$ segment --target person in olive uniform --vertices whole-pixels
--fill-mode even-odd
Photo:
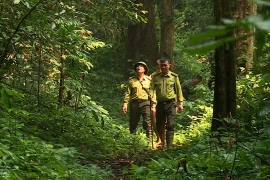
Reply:
[[[185,99],[186,100],[190,100],[189,97],[189,95],[191,95],[195,93],[195,89],[194,91],[195,86],[199,84],[202,80],[202,77],[200,75],[196,75],[193,79],[190,79],[186,81],[181,84],[182,92]]]
[[[172,145],[174,138],[174,125],[176,117],[176,112],[178,108],[180,111],[184,111],[183,104],[183,97],[180,84],[180,81],[176,73],[170,71],[170,59],[167,57],[162,57],[160,61],[161,72],[157,74],[152,77],[151,86],[151,93],[156,92],[156,96],[157,104],[154,103],[152,107],[152,113],[156,115],[157,126],[157,130],[160,136],[162,143],[163,148],[166,143],[168,148]],[[162,132],[162,130],[165,126],[166,122],[166,133]]]
[[[156,121],[156,117],[154,113],[152,116],[152,126],[157,138],[156,142],[158,146],[160,143],[161,145],[161,141],[160,139],[158,131],[157,133]],[[150,75],[151,78],[155,75],[161,72],[160,61],[161,60],[157,60],[156,69],[156,71],[151,74]],[[156,97],[152,97],[154,98],[152,99],[156,99]],[[165,133],[165,129],[164,127],[164,131]],[[154,95],[155,96],[155,92]]]
[[[123,106],[122,109],[125,114],[127,113],[128,105],[130,103],[129,125],[129,129],[131,134],[136,134],[136,129],[140,120],[141,115],[143,119],[143,128],[146,132],[147,137],[152,138],[151,119],[150,120],[151,113],[150,102],[148,92],[149,94],[149,91],[151,79],[150,77],[146,75],[148,71],[148,68],[145,62],[139,61],[134,66],[134,70],[135,70],[137,74],[136,75],[129,78],[127,88],[125,93]]]

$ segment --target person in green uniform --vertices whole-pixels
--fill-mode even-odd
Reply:
[[[178,109],[182,112],[184,110],[183,103],[183,97],[180,84],[180,81],[177,74],[169,70],[171,65],[169,57],[162,57],[160,61],[161,72],[157,74],[152,77],[151,86],[151,90],[152,96],[155,91],[156,95],[157,104],[154,103],[151,110],[153,114],[157,114],[156,115],[157,130],[160,136],[162,143],[163,148],[167,143],[167,147],[170,147],[172,145],[174,138],[174,125],[176,117],[176,113]],[[165,126],[166,122],[166,133],[162,132],[162,130]]]
[[[135,134],[136,134],[136,129],[140,120],[141,115],[143,119],[143,128],[146,132],[147,137],[152,138],[151,119],[150,120],[151,113],[149,95],[148,96],[150,86],[151,78],[145,74],[149,73],[148,72],[148,68],[145,62],[139,61],[134,66],[134,70],[136,71],[136,75],[129,78],[126,91],[125,93],[123,107],[122,106],[123,113],[127,113],[128,108],[128,104],[130,104],[129,123],[129,127],[130,133]]]
[[[157,145],[160,145],[161,143],[161,142],[157,129],[156,122],[156,118],[155,114],[152,114],[152,126],[157,138],[156,141]],[[161,60],[157,60],[156,67],[156,71],[151,74],[150,75],[151,78],[155,75],[161,72],[160,61]],[[157,98],[155,97],[153,97],[153,101],[154,100]],[[164,130],[165,132],[165,127]],[[155,96],[155,92],[154,95]]]
[[[196,75],[193,79],[190,79],[186,81],[181,84],[182,92],[185,99],[186,100],[190,100],[189,97],[189,95],[191,95],[195,93],[195,89],[194,91],[195,86],[199,84],[202,80],[202,77],[200,75]]]

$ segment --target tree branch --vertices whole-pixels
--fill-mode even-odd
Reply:
[[[249,153],[250,151],[252,155],[261,160],[261,162],[262,162],[268,165],[269,167],[270,165],[270,163],[262,157],[261,157],[248,147],[244,144],[238,141],[237,142],[240,146],[241,147],[249,151]]]
[[[7,39],[7,43],[6,43],[4,52],[0,57],[0,68],[2,68],[2,66],[6,57],[6,56],[8,52],[9,47],[11,42],[14,37],[18,32],[22,24],[32,12],[32,10],[33,12],[38,5],[39,5],[42,0],[39,0],[30,10],[20,21],[15,30],[8,40]]]

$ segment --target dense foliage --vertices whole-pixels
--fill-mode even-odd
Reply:
[[[269,14],[267,9],[262,8],[260,14],[243,21],[227,21],[223,27],[217,27],[198,36],[196,35],[206,30],[206,23],[212,24],[212,6],[209,0],[176,2],[175,13],[176,17],[175,46],[174,52],[178,73],[182,82],[199,73],[204,77],[203,82],[196,87],[196,94],[192,97],[193,101],[185,102],[185,111],[177,115],[175,148],[151,151],[141,126],[138,127],[138,136],[130,135],[128,129],[128,117],[121,112],[125,80],[123,76],[122,66],[125,61],[126,24],[134,18],[144,19],[134,11],[140,6],[129,1],[113,0],[72,1],[4,0],[0,5],[0,43],[4,46],[0,46],[0,126],[0,175],[1,179],[118,179],[112,170],[112,164],[105,164],[110,159],[137,157],[135,154],[148,152],[142,157],[138,157],[137,161],[131,165],[130,169],[120,169],[130,179],[269,179],[270,169],[269,155],[270,115],[269,85],[270,81],[269,70]],[[213,91],[207,87],[210,73],[211,50],[222,43],[211,41],[215,36],[231,30],[234,26],[257,27],[257,59],[253,71],[237,78],[238,114],[236,119],[225,119],[237,129],[225,132],[221,139],[212,138],[210,131],[212,112]],[[195,43],[208,42],[183,51],[190,37],[197,37],[191,42]],[[255,2],[263,6],[270,6],[267,1],[255,0]],[[232,41],[235,39],[226,39],[223,41]],[[195,52],[192,56],[186,52]],[[224,29],[215,33],[217,29]]]

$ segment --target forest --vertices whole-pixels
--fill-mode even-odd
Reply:
[[[0,180],[45,180],[49,179],[70,180],[176,180],[180,179],[191,180],[270,180],[270,40],[270,0],[49,0],[0,0],[0,169]],[[184,101],[184,111],[176,114],[174,145],[169,148],[164,147],[154,148],[149,143],[140,120],[136,135],[129,133],[129,115],[122,112],[124,95],[129,77],[135,75],[134,64],[139,61],[145,62],[149,69],[149,74],[156,71],[156,61],[165,56],[171,59],[171,71],[177,73],[181,83],[190,80],[199,73],[203,80],[194,88],[194,92],[189,99]]]

